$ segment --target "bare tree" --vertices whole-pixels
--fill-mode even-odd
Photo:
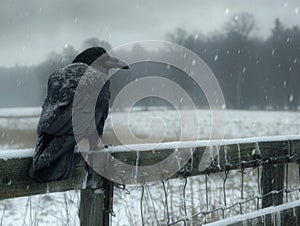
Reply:
[[[231,48],[237,53],[234,60],[235,64],[233,74],[236,74],[236,95],[235,93],[236,99],[236,108],[242,108],[242,98],[243,92],[242,94],[243,89],[242,85],[243,81],[243,75],[245,71],[245,66],[248,60],[247,55],[246,57],[247,48],[250,44],[250,38],[251,34],[255,29],[256,25],[255,20],[253,15],[249,13],[241,13],[234,16],[229,20],[225,26],[225,30],[227,34],[228,40],[232,40],[232,44]]]
[[[174,32],[170,33],[168,33],[166,34],[167,40],[171,41],[172,42],[176,43],[180,45],[184,45],[185,43],[185,42],[189,36],[190,35],[186,32],[187,31],[181,28],[177,28]]]
[[[102,40],[100,40],[96,37],[92,37],[87,39],[83,42],[83,49],[90,48],[88,47],[98,46],[102,47],[107,50],[110,50],[112,48],[110,44],[106,41]]]
[[[225,29],[227,33],[227,34],[234,35],[241,38],[246,39],[248,39],[255,30],[256,29],[256,25],[254,17],[252,14],[243,12],[244,13],[240,13],[232,17],[230,21],[225,25]]]

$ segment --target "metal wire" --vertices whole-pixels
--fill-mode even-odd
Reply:
[[[226,191],[225,187],[227,178],[228,178],[229,171],[227,168],[225,171],[225,177],[223,183],[223,188],[224,202],[225,208],[227,206],[226,197]]]
[[[186,201],[186,193],[187,179],[186,177],[183,178],[184,180],[183,195],[183,204],[184,210],[184,214],[187,218],[187,214]],[[184,225],[186,225],[186,221],[184,221]]]
[[[206,210],[210,209],[209,208],[208,199],[208,174],[205,174],[205,181],[206,195]],[[204,217],[205,217],[204,222],[207,223],[207,219],[205,214]]]
[[[214,197],[209,194],[213,191],[208,183],[209,183],[208,177],[211,172],[208,168],[204,173],[205,189],[205,202],[201,203],[201,199],[199,199],[199,208],[196,210],[194,206],[192,211],[189,211],[187,203],[188,202],[187,183],[188,177],[183,177],[184,182],[182,190],[182,196],[183,200],[181,204],[173,203],[172,199],[168,195],[166,181],[161,181],[163,190],[164,199],[163,203],[164,207],[164,225],[184,225],[191,224],[196,225],[211,222],[212,220],[219,220],[215,216],[218,218],[225,218],[228,212],[226,211],[234,212],[234,214],[242,214],[247,213],[248,209],[245,205],[252,205],[254,208],[249,211],[262,209],[261,204],[264,198],[271,196],[274,206],[275,198],[280,194],[285,195],[284,201],[286,202],[291,201],[291,193],[295,193],[300,194],[300,175],[299,178],[299,182],[296,187],[290,187],[289,163],[292,162],[300,163],[300,156],[294,154],[285,158],[256,159],[252,160],[251,159],[246,162],[241,160],[239,164],[241,176],[241,185],[239,189],[240,193],[240,199],[236,201],[236,200],[229,199],[228,192],[229,188],[228,184],[231,179],[228,175],[231,170],[230,164],[225,165],[225,169],[222,169],[225,174],[221,189],[221,197],[223,194],[224,204],[212,201],[209,200]],[[272,164],[278,164],[278,161],[285,161],[285,180],[284,187],[279,190],[273,190],[265,194],[262,194],[261,171],[261,167]],[[249,168],[249,163],[257,172],[255,181],[255,192],[251,197],[247,191],[248,187],[246,174],[245,173],[246,168]],[[144,192],[145,186],[143,183],[142,187],[140,203],[140,212],[143,226],[149,222],[145,222],[143,205],[144,201]],[[170,207],[174,208],[178,208],[178,212],[169,209]],[[158,208],[153,208],[153,211],[160,209]],[[199,190],[203,185],[199,184]],[[218,215],[222,212],[222,216]],[[160,216],[158,213],[156,217]],[[200,174],[198,177],[202,177]],[[257,191],[256,188],[256,183],[257,185]]]
[[[119,189],[125,192],[125,194],[130,195],[130,191],[127,189],[125,185],[120,185],[118,184],[114,186],[114,187]]]
[[[165,205],[167,212],[167,222],[168,226],[170,222],[169,212],[168,203],[167,191],[166,188],[165,183],[166,182],[162,181],[164,193],[165,199]]]
[[[286,179],[285,182],[285,187],[288,188],[288,163],[285,163],[285,174],[286,172],[285,179]],[[287,191],[285,192],[286,202],[288,202],[288,192]]]
[[[149,186],[145,184],[147,190],[148,196],[149,194],[150,201],[152,205],[153,210],[155,219],[157,220],[158,219],[157,213],[154,202],[154,198],[150,190]],[[159,222],[157,221],[156,224],[159,225]]]
[[[187,220],[191,220],[196,217],[200,215],[202,215],[204,216],[224,209],[227,210],[231,209],[237,205],[241,204],[239,203],[234,203],[225,207],[221,207],[208,211],[201,211],[187,218],[185,217],[173,222],[167,225],[174,225],[180,222],[183,222]],[[272,191],[261,196],[255,196],[248,199],[246,199],[243,201],[240,202],[243,204],[245,204],[256,199],[261,199],[269,195],[273,194],[277,194],[282,193],[286,191],[286,189],[282,189],[280,190],[272,190]],[[300,187],[299,185],[297,188],[292,188],[287,190],[288,193],[299,191]]]
[[[141,185],[142,189],[140,203],[140,210],[141,214],[142,226],[144,226],[144,221],[143,208],[143,204],[144,190],[144,185],[143,184]]]
[[[245,169],[243,166],[241,169],[241,176],[242,174],[241,183],[241,200],[245,199],[244,198],[244,177],[245,171],[244,173]],[[240,214],[244,213],[243,212],[242,208],[242,204],[240,204]]]
[[[258,194],[261,195],[261,191],[260,176],[260,167],[257,167],[257,180],[258,190]],[[259,202],[260,204],[259,199],[257,199],[257,205],[256,210],[260,209],[259,208]]]

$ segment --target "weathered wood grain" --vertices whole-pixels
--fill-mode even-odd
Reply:
[[[281,163],[292,161],[297,162],[300,158],[300,140],[292,140],[288,141],[278,141],[254,143],[235,144],[206,147],[200,147],[178,150],[179,155],[185,156],[192,154],[193,157],[187,162],[180,162],[180,167],[174,158],[170,158],[171,164],[175,165],[179,169],[169,177],[172,178],[197,175],[251,167],[255,167],[259,165]],[[10,198],[51,192],[55,192],[78,189],[84,188],[87,177],[86,164],[80,153],[76,153],[73,177],[64,181],[42,184],[35,182],[28,177],[27,172],[31,158],[19,159],[0,160],[0,199]],[[112,154],[116,160],[123,162],[132,166],[149,166],[164,160],[175,150],[156,150],[117,152]],[[134,179],[132,171],[121,171],[117,164],[116,166],[109,166],[113,176],[121,177],[124,183],[143,183],[152,179],[164,178],[167,173],[168,169],[160,168],[146,174],[143,172],[137,172]],[[209,160],[208,167],[203,167],[201,161],[207,150],[211,153],[214,152],[215,156]],[[101,168],[101,159],[98,168]],[[98,186],[101,187],[101,181]]]
[[[4,199],[25,196],[55,192],[60,192],[70,190],[83,189],[86,183],[87,173],[85,169],[85,163],[83,159],[79,153],[75,156],[75,165],[72,178],[62,181],[46,183],[39,183],[32,180],[28,175],[28,169],[29,165],[32,160],[31,158],[19,159],[10,159],[6,161],[0,159],[0,199]]]

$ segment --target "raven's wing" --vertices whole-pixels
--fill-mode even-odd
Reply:
[[[43,105],[43,109],[41,115],[38,127],[38,132],[44,132],[48,134],[59,135],[64,134],[67,132],[71,132],[72,105],[77,86],[78,86],[80,79],[85,72],[87,70],[88,66],[84,64],[73,64],[61,69],[56,71],[50,75],[48,82],[47,95]]]
[[[48,89],[47,96],[44,103],[42,112],[38,127],[38,140],[30,173],[33,178],[39,181],[45,181],[65,179],[69,176],[71,172],[73,152],[76,142],[73,131],[72,122],[72,107],[74,107],[79,114],[79,116],[85,116],[86,114],[85,109],[90,102],[90,96],[79,92],[79,96],[74,103],[74,98],[78,84],[81,83],[81,90],[86,90],[84,89],[95,92],[97,87],[90,86],[98,79],[104,76],[94,69],[84,64],[78,64],[73,64],[55,72],[50,77],[48,83]],[[93,120],[85,117],[84,120],[80,119],[76,129],[81,134],[76,134],[81,140],[84,136],[88,136],[91,124]],[[83,81],[79,81],[83,77]]]
[[[45,100],[38,128],[38,132],[43,132],[59,136],[59,135],[67,133],[72,133],[72,113],[79,113],[79,119],[83,118],[86,120],[80,120],[78,124],[79,128],[76,128],[77,131],[82,131],[82,134],[88,135],[86,130],[90,127],[90,121],[91,117],[86,117],[95,112],[96,100],[98,104],[97,97],[102,95],[103,91],[99,94],[100,89],[106,86],[107,75],[104,74],[85,64],[79,63],[72,64],[64,68],[53,73],[49,79],[47,96]],[[77,99],[74,101],[75,94]],[[99,101],[103,104],[103,100]],[[76,88],[80,85],[79,89]],[[77,136],[81,137],[81,134]]]

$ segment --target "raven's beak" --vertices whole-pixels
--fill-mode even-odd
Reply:
[[[110,68],[114,68],[129,69],[129,66],[124,62],[118,59],[113,57],[109,57],[109,58],[106,62],[105,64]]]

